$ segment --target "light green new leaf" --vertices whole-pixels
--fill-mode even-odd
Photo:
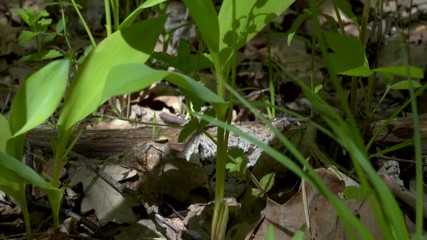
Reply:
[[[120,25],[119,28],[120,29],[127,27],[134,22],[134,21],[144,9],[151,7],[166,1],[167,0],[147,0],[137,8],[130,14],[128,16]]]
[[[0,114],[0,151],[6,152],[6,145],[7,141],[11,138],[12,134],[11,134],[8,121],[4,115]]]
[[[185,4],[189,10],[191,15],[195,22],[201,34],[203,39],[205,42],[211,53],[215,54],[218,53],[219,47],[219,41],[220,33],[217,14],[214,6],[211,0],[184,0]]]
[[[118,31],[113,34],[100,43],[87,57],[77,72],[66,98],[64,104],[58,123],[65,130],[71,129],[72,126],[97,109],[100,104],[106,100],[103,96],[104,88],[110,88],[114,86],[107,86],[114,83],[110,83],[106,84],[107,75],[112,68],[119,65],[129,63],[144,63],[149,57],[154,48],[156,42],[166,20],[166,16],[155,18],[140,22]],[[121,81],[119,78],[115,81]]]
[[[345,36],[331,32],[327,32],[326,35],[326,40],[328,45],[334,52],[329,54],[333,63],[330,65],[334,67],[336,72],[340,74],[351,76],[359,76],[364,77],[368,76],[373,73],[370,71],[368,63],[363,46],[359,40],[352,36]]]
[[[256,1],[240,0],[224,0],[221,7],[218,17],[220,35],[219,40],[220,38],[219,48],[221,60],[224,62],[228,60],[234,46],[238,49],[255,36],[265,26],[286,10],[295,0],[260,0]]]
[[[397,76],[401,76],[408,77],[407,74],[407,67],[405,66],[397,66],[395,67],[391,67],[377,68],[372,70],[373,72],[386,73],[391,74]],[[416,78],[420,79],[424,78],[424,73],[422,69],[417,67],[411,66],[409,66],[408,69],[409,70],[409,74],[412,78]]]
[[[186,97],[193,98],[197,98],[210,103],[218,110],[221,111],[225,108],[226,104],[220,97],[198,82],[183,74],[152,69],[144,64],[140,63],[136,63],[132,64],[124,64],[113,68],[107,78],[106,83],[101,100],[105,100],[113,96],[140,90],[149,86],[153,83],[165,79],[179,87]]]
[[[67,83],[69,68],[69,60],[58,60],[47,65],[29,77],[25,82],[18,90],[11,107],[9,120],[11,133],[15,137],[28,131],[45,121],[56,109],[63,96]]]

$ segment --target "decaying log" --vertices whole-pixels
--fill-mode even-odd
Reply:
[[[142,144],[157,139],[167,139],[172,147],[179,149],[184,143],[178,143],[178,138],[181,128],[156,128],[157,137],[153,137],[153,127],[143,127],[145,128],[133,129],[119,129],[97,130],[85,130],[81,135],[73,149],[76,152],[90,158],[106,158],[120,153],[139,144]],[[47,129],[35,129],[28,134],[28,140],[33,147],[37,148],[50,149],[52,139],[56,138],[57,134],[55,130]]]

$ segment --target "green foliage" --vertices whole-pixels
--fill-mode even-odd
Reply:
[[[350,36],[344,36],[340,34],[332,32],[328,32],[326,35],[326,42],[328,45],[334,52],[330,53],[331,65],[337,73],[350,76],[360,76],[365,77],[370,75],[371,73],[367,59],[365,53],[364,48],[359,40],[354,37]]]
[[[262,177],[260,181],[259,182],[261,189],[256,188],[252,188],[252,195],[257,196],[255,197],[260,197],[264,195],[266,193],[273,187],[275,179],[275,173],[273,172],[274,173],[269,173]]]
[[[142,11],[146,9],[154,6],[161,3],[165,2],[167,0],[147,0],[126,17],[126,18],[120,25],[119,29],[121,29],[127,27],[134,22],[137,17],[139,16]]]
[[[265,239],[266,240],[276,240],[275,232],[274,227],[272,224],[269,224],[266,232]]]
[[[149,57],[154,47],[156,41],[167,17],[163,16],[140,22],[116,32],[104,40],[88,55],[83,63],[79,68],[71,85],[64,103],[58,123],[60,127],[60,131],[66,131],[70,129],[79,121],[94,111],[105,101],[110,97],[104,94],[104,88],[113,89],[115,85],[121,84],[126,79],[120,79],[127,76],[126,74],[107,83],[107,79],[109,72],[112,68],[123,64],[136,63],[144,63]]]
[[[235,173],[239,175],[239,176],[243,176],[245,173],[246,168],[248,161],[246,157],[245,158],[243,149],[237,148],[233,148],[228,151],[229,157],[231,161],[226,164],[226,169],[228,169],[231,173]]]
[[[16,12],[26,24],[30,27],[30,31],[26,30],[21,32],[18,38],[19,44],[23,46],[27,44],[30,40],[35,40],[37,47],[38,52],[24,56],[21,60],[24,61],[37,61],[56,58],[62,56],[62,53],[57,50],[53,49],[47,50],[42,50],[42,46],[41,42],[42,40],[46,43],[51,42],[58,35],[63,31],[65,23],[62,18],[57,24],[56,32],[49,32],[48,28],[52,23],[52,19],[48,17],[51,15],[44,9],[37,13],[33,7],[27,9],[23,9],[19,8],[15,10]]]
[[[45,121],[56,109],[63,96],[68,78],[69,64],[69,60],[60,60],[49,64],[32,75],[22,84],[18,90],[11,107],[9,122],[5,117],[1,115],[0,120],[0,124],[2,128],[2,138],[0,141],[0,189],[10,195],[20,203],[24,217],[28,238],[31,238],[31,230],[25,196],[25,185],[29,183],[37,187],[44,189],[49,199],[52,209],[56,208],[59,210],[61,191],[52,184],[46,181],[42,178],[33,170],[21,162],[24,147],[26,133]]]
[[[152,56],[156,59],[161,61],[165,63],[169,66],[173,67],[177,70],[181,71],[182,73],[190,75],[195,71],[209,68],[213,67],[212,61],[206,55],[198,53],[194,53],[194,50],[190,44],[184,40],[180,40],[178,49],[176,57],[163,52],[155,52]]]
[[[365,189],[355,186],[347,186],[344,191],[343,193],[345,198],[348,199],[355,199],[353,200],[361,201],[365,199],[366,197],[366,193]]]

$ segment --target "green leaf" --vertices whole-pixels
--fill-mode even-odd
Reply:
[[[192,17],[196,23],[204,41],[211,52],[212,53],[218,53],[219,49],[219,45],[220,33],[217,14],[214,6],[211,0],[184,0],[185,4],[189,10]]]
[[[40,19],[37,23],[38,24],[41,26],[47,26],[51,24],[52,23],[52,19],[48,18],[44,18]]]
[[[61,18],[56,25],[55,30],[56,34],[59,34],[64,31],[66,24],[66,20],[63,18]]]
[[[18,90],[11,107],[10,114],[10,129],[14,137],[22,134],[30,130],[45,121],[56,109],[63,96],[67,84],[70,60],[58,60],[47,65],[29,77],[21,86]]]
[[[274,228],[272,224],[269,224],[265,235],[265,240],[276,240],[276,237]]]
[[[49,49],[51,50],[46,50],[39,53],[35,53],[26,55],[21,58],[20,61],[39,61],[56,58],[64,56],[63,55],[63,54],[57,50],[53,49]]]
[[[359,201],[360,201],[364,200],[366,196],[366,192],[363,188],[356,186],[346,186],[343,193],[345,198],[348,199],[353,199]]]
[[[224,111],[226,104],[222,99],[210,90],[198,82],[183,74],[159,70],[155,70],[141,63],[131,63],[120,65],[112,69],[108,75],[101,100],[104,101],[112,96],[138,91],[151,85],[151,84],[164,79],[178,86],[185,96],[191,100],[198,99],[211,103],[213,107],[219,111]]]
[[[55,32],[49,32],[51,33],[46,33],[45,35],[44,42],[47,43],[52,41],[57,35],[57,33]],[[54,50],[58,52],[60,51]]]
[[[158,60],[162,61],[172,67],[188,75],[197,69],[199,70],[209,68],[213,66],[212,61],[203,54],[197,55],[199,54],[194,53],[194,50],[190,44],[185,40],[181,38],[179,45],[177,56],[173,56],[166,53],[162,52],[153,53],[153,57]]]
[[[261,0],[257,1],[239,0],[224,0],[221,7],[218,17],[219,31],[219,39],[221,40],[219,43],[220,58],[222,62],[226,62],[232,54],[232,49],[234,48],[239,49],[250,40],[265,26],[286,10],[295,0]],[[202,34],[204,39],[207,37]],[[201,27],[198,23],[199,29]]]
[[[19,8],[15,10],[15,11],[28,26],[31,26],[31,19],[35,17],[34,10],[31,6],[28,10],[23,9]]]
[[[338,0],[334,0],[334,2],[343,13],[352,20],[354,24],[359,25],[358,22],[357,16],[353,13],[351,5],[346,1]]]
[[[38,35],[42,34],[39,32],[34,32],[25,30],[21,32],[18,38],[19,45],[23,46],[24,45],[29,41]]]
[[[370,71],[368,63],[363,46],[359,40],[352,36],[345,36],[331,32],[327,32],[326,35],[326,40],[328,45],[334,52],[329,54],[332,61],[332,65],[337,73],[350,76],[359,76],[364,77],[368,76],[373,73]]]
[[[269,173],[262,177],[263,178],[259,181],[261,189],[252,189],[252,195],[259,197],[266,193],[271,189],[274,184],[275,178],[275,173],[273,172],[274,173]]]
[[[12,157],[5,153],[0,151],[0,168],[1,176],[6,176],[2,174],[8,174],[13,173],[9,176],[11,181],[15,181],[19,183],[21,179],[26,182],[31,184],[35,186],[43,189],[56,190],[60,191],[51,184],[47,182],[38,174],[32,169],[23,163],[19,160]]]
[[[402,90],[407,90],[411,89],[411,84],[413,89],[414,87],[414,89],[422,87],[422,86],[419,81],[415,80],[403,80],[391,85],[390,87],[391,89]]]
[[[407,67],[405,66],[398,66],[396,67],[391,67],[377,68],[372,70],[373,72],[386,73],[391,74],[396,76],[400,76],[409,77],[407,74],[407,68],[408,68],[410,77],[415,78],[421,79],[424,78],[424,73],[422,69],[417,67],[411,66]]]
[[[298,16],[292,24],[291,29],[290,27],[289,33],[287,39],[287,43],[289,47],[293,38],[296,33],[296,32],[301,25],[301,24],[311,15],[305,12],[303,14],[299,14]]]
[[[247,165],[248,160],[247,159],[244,155],[244,153],[243,149],[237,148],[233,148],[229,150],[228,154],[232,161],[233,162],[229,162],[226,164],[226,168],[229,169],[230,172],[234,172],[238,174],[239,176],[243,176],[245,173],[245,172]]]
[[[12,137],[12,135],[9,128],[9,123],[5,116],[2,114],[0,114],[0,151],[6,152],[6,144],[8,140]]]
[[[107,99],[103,97],[103,92],[107,89],[115,88],[111,84],[120,84],[121,78],[132,73],[125,73],[112,81],[116,83],[106,83],[109,72],[113,67],[127,63],[144,63],[149,57],[154,48],[156,42],[166,20],[166,16],[162,16],[137,23],[126,28],[119,30],[101,42],[86,58],[84,62],[79,68],[67,94],[62,111],[59,118],[58,123],[65,130],[71,129],[73,125],[97,109],[100,104]]]
[[[127,27],[132,24],[142,11],[147,8],[151,7],[166,1],[167,0],[147,0],[141,5],[128,15],[126,19],[120,24],[119,29],[121,29]]]

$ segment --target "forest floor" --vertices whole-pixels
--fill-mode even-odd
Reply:
[[[164,82],[159,82],[139,92],[124,96],[125,104],[118,98],[108,101],[86,120],[87,126],[62,170],[62,184],[64,191],[60,229],[54,231],[51,226],[50,210],[44,193],[36,189],[28,190],[31,222],[36,239],[209,239],[215,186],[215,143],[203,134],[194,134],[182,143],[177,140],[187,121],[185,100],[175,86]],[[293,22],[306,6],[298,4],[265,29],[239,51],[236,84],[241,94],[251,101],[268,102],[270,97],[269,79],[273,79],[275,84],[275,105],[300,113],[305,118],[295,118],[278,111],[272,122],[312,163],[319,175],[333,193],[340,195],[348,185],[358,184],[352,177],[352,164],[346,151],[328,137],[309,126],[307,120],[311,113],[311,104],[293,77],[308,85],[313,77],[316,86],[323,86],[319,94],[339,112],[341,105],[330,83],[325,63],[318,53],[313,59],[312,49],[306,40],[311,40],[311,20],[307,20],[300,28],[291,44],[287,43],[287,32]],[[240,174],[228,173],[225,192],[230,206],[230,218],[226,239],[264,239],[269,222],[278,223],[277,239],[289,239],[302,227],[306,226],[306,239],[345,239],[345,231],[328,200],[257,147],[238,136],[232,134],[229,145],[230,154],[241,149],[248,162],[247,171]],[[28,28],[16,12],[20,2],[3,0],[0,4],[0,112],[7,117],[15,91],[27,77],[50,61],[42,58],[48,54],[59,54],[55,58],[71,56],[78,62],[82,60],[90,42],[72,7],[66,7],[69,48],[62,31],[56,32],[61,14],[57,5],[45,7],[53,21],[45,33],[57,33],[53,40],[41,46],[46,55],[30,55],[38,51],[34,41],[20,45],[19,34]],[[415,0],[412,8],[404,1],[386,1],[381,22],[383,39],[377,43],[375,35],[366,48],[369,62],[375,62],[375,67],[403,66],[400,29],[405,29],[405,36],[409,43],[409,63],[425,71],[427,67],[427,4]],[[174,69],[162,60],[166,53],[177,57],[178,61],[195,61],[199,45],[195,26],[182,24],[190,19],[181,1],[171,1],[168,6],[169,18],[165,27],[166,31],[183,26],[172,32],[167,46],[161,38],[149,63],[154,67]],[[391,176],[401,182],[410,197],[414,194],[414,158],[413,147],[407,147],[372,159],[372,163],[380,174]],[[376,77],[373,104],[377,108],[364,133],[367,139],[374,133],[378,126],[409,98],[408,90],[388,90],[384,79]],[[41,172],[49,172],[53,154],[49,148],[56,114],[41,127],[29,133],[28,139],[34,167]],[[234,107],[232,123],[244,132],[287,154],[269,128],[260,122],[250,110],[240,105]],[[0,192],[0,239],[26,239],[20,207],[13,199]],[[412,116],[409,107],[395,118],[386,132],[380,134],[375,143],[376,152],[409,140],[413,137]],[[105,38],[103,1],[89,0],[82,10],[97,42]],[[379,240],[382,235],[368,202],[354,199],[341,199]],[[423,157],[427,160],[427,93],[417,97],[420,117]],[[215,91],[215,81],[212,72],[206,69],[198,72],[198,76],[205,85]],[[413,230],[414,213],[410,203],[400,200],[410,207],[401,209],[407,221],[408,229]],[[23,5],[40,11],[48,0],[24,0]],[[357,26],[343,15],[345,32],[358,37]],[[326,1],[321,9],[324,14],[335,17],[330,1]],[[352,0],[353,11],[359,16],[363,8],[362,1]],[[254,183],[254,178],[263,183],[273,182],[264,193]],[[350,91],[350,79],[344,77],[340,80],[348,95]],[[216,138],[216,129],[209,126],[207,132]],[[362,114],[356,118],[362,123],[365,119]],[[259,108],[264,115],[269,116],[265,108]],[[305,214],[308,205],[311,210],[309,216]],[[356,105],[363,106],[363,98]],[[361,97],[364,88],[359,86]],[[425,78],[419,82],[425,84]]]

